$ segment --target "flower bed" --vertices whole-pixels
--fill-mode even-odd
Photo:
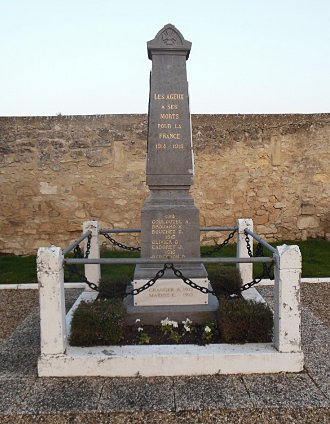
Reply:
[[[159,325],[144,325],[139,318],[133,327],[125,324],[125,309],[119,300],[99,299],[91,303],[81,302],[72,317],[70,342],[71,346],[84,346],[153,344],[157,345],[166,344],[194,344],[201,345],[211,343],[226,343],[271,342],[273,324],[272,313],[267,305],[245,300],[241,298],[231,299],[220,298],[220,310],[216,321],[206,322],[202,325],[195,324],[188,318],[181,322],[174,321],[167,317],[160,321]]]

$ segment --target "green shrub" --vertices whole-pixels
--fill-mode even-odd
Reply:
[[[101,299],[106,297],[112,299],[122,299],[125,293],[127,285],[131,281],[125,276],[108,276],[101,279],[99,286],[101,291],[100,295]],[[103,295],[104,292],[107,295]]]
[[[242,281],[239,273],[236,267],[215,266],[208,270],[208,276],[214,290],[217,296],[227,295],[237,291],[242,285]]]
[[[273,319],[272,311],[270,309],[266,304],[249,301],[241,298],[227,300],[229,299],[221,298],[219,300],[218,323],[221,339],[225,343],[242,343],[249,342],[251,343],[270,342],[272,337]]]
[[[89,346],[106,345],[119,344],[123,337],[125,325],[125,308],[121,301],[98,300],[90,303],[81,302],[73,315],[71,326],[70,344],[73,346]]]

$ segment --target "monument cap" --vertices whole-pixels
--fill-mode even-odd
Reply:
[[[185,55],[188,61],[192,43],[184,39],[184,38],[180,32],[175,26],[171,24],[167,24],[159,31],[154,39],[147,42],[148,56],[149,59],[152,60],[152,55],[157,53],[166,54],[170,54]]]

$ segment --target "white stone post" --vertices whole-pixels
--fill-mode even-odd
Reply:
[[[237,258],[248,258],[249,256],[246,243],[245,238],[244,230],[247,228],[253,232],[253,219],[238,219],[237,224]],[[239,271],[243,284],[250,282],[253,278],[253,263],[247,263],[245,264],[241,263],[237,263],[237,267]],[[253,239],[250,235],[249,237],[251,248],[253,254]]]
[[[290,246],[285,245],[277,247],[277,253],[274,254],[274,259],[278,261],[275,266],[274,301],[274,344],[279,352],[301,352],[301,333],[300,294],[301,270],[302,265],[301,254],[298,246],[294,245]]]
[[[47,248],[43,247],[39,248],[37,256],[37,272],[39,287],[41,346],[41,355],[48,355],[61,354],[65,352],[67,345],[67,335],[65,313],[64,278],[63,261],[64,257],[62,251],[59,247],[51,246]]]
[[[98,221],[85,221],[83,224],[83,233],[90,231],[92,232],[90,251],[89,258],[91,259],[100,258],[99,235],[99,225]],[[101,269],[99,264],[85,264],[85,275],[88,281],[97,285],[98,285],[101,277]],[[87,244],[87,239],[85,239],[84,252],[86,252]],[[88,291],[92,290],[87,286],[86,289]]]

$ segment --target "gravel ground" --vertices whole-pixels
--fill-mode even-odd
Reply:
[[[330,294],[330,283],[312,284],[302,284],[301,291],[301,298],[302,302],[308,306],[315,316],[319,318],[324,324],[330,327],[330,312],[329,308]]]
[[[38,415],[0,415],[1,423],[6,424],[71,424],[134,424],[138,423],[149,424],[195,424],[218,423],[249,424],[299,424],[303,423],[316,424],[320,423],[325,424],[329,422],[330,417],[330,413],[329,409],[287,408],[243,408],[241,409],[219,409],[211,411],[160,412],[115,413],[60,414]]]
[[[38,290],[16,290],[0,290],[0,317],[1,321],[0,332],[0,340],[6,339],[15,329],[19,324],[32,310],[38,306]]]
[[[326,295],[330,289],[324,285],[304,284],[302,291],[302,343],[305,356],[305,370],[299,374],[251,375],[184,377],[132,378],[37,378],[37,359],[40,352],[39,316],[37,292],[25,290],[0,292],[3,307],[0,316],[5,337],[0,344],[0,423],[207,423],[330,423],[329,371],[330,367],[329,348],[330,334]],[[67,309],[73,303],[80,291],[66,290]],[[259,291],[272,304],[272,287],[262,287]]]

